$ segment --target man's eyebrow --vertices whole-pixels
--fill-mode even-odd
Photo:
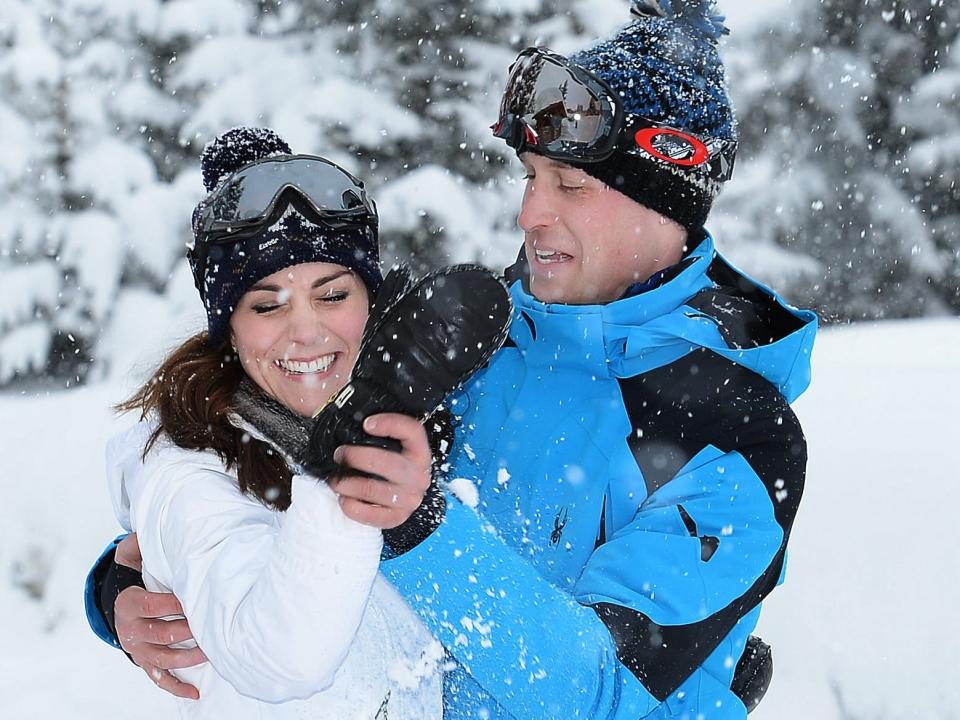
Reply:
[[[310,286],[314,289],[322,286],[334,280],[351,273],[350,269],[344,269],[319,278]],[[272,283],[258,282],[249,288],[249,292],[258,291],[279,292],[283,289],[278,285]]]
[[[558,170],[562,170],[574,172],[583,172],[578,168],[574,167],[568,164],[561,161],[550,158],[545,158],[550,167]]]

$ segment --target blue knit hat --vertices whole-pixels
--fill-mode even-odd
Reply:
[[[717,49],[718,39],[729,31],[723,25],[724,18],[714,14],[715,0],[633,0],[631,12],[635,19],[614,35],[568,57],[569,61],[603,79],[619,97],[626,113],[641,116],[689,133],[730,141],[737,140],[736,122],[732,105],[727,93],[724,68]],[[690,230],[701,228],[723,183],[694,168],[669,166],[638,156],[615,152],[613,156],[600,163],[571,163],[642,204],[674,220]]]
[[[322,262],[337,264],[353,270],[364,283],[373,297],[382,282],[377,235],[366,227],[330,228],[313,222],[290,205],[269,225],[258,232],[234,243],[211,245],[198,288],[206,310],[210,340],[216,346],[229,336],[229,322],[236,305],[249,288],[262,279],[285,268],[305,263]],[[192,226],[195,238],[199,238],[201,212],[217,188],[235,172],[255,161],[293,154],[286,142],[270,129],[237,127],[219,136],[205,147],[201,159],[202,178],[209,195],[194,209]]]

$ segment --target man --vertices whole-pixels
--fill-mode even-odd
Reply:
[[[637,1],[635,21],[610,39],[567,58],[533,48],[521,54],[511,71],[495,132],[516,150],[528,174],[519,223],[525,235],[520,261],[511,271],[515,316],[507,346],[449,402],[460,423],[450,459],[448,511],[439,528],[417,547],[381,567],[445,647],[451,658],[445,717],[744,718],[753,699],[735,674],[759,615],[759,603],[782,578],[787,541],[801,495],[806,458],[803,434],[788,405],[808,384],[815,315],[793,309],[719,258],[703,226],[715,196],[732,171],[736,134],[716,42],[723,29],[707,3]],[[147,615],[140,599],[132,618]]]

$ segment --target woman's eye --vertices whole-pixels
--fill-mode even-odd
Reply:
[[[349,294],[347,291],[332,291],[320,297],[320,300],[325,303],[339,303],[347,298]]]
[[[565,192],[578,192],[583,190],[584,186],[579,184],[577,185],[567,185],[560,183],[560,189]]]
[[[266,314],[274,310],[280,306],[276,304],[258,304],[251,307],[256,313],[261,314]]]

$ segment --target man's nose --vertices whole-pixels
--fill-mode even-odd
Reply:
[[[527,179],[527,185],[523,196],[521,208],[517,221],[519,227],[525,232],[530,232],[553,224],[557,219],[553,200],[548,189],[538,184],[536,178]]]

